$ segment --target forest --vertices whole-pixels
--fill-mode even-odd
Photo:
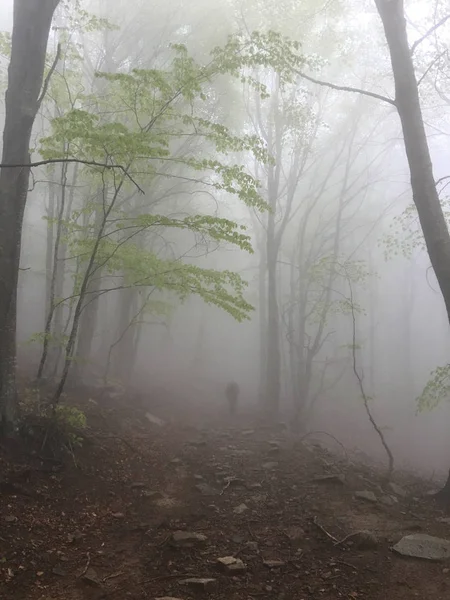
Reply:
[[[135,500],[153,492],[161,510],[168,510],[156,474],[195,446],[192,469],[216,460],[214,469],[252,472],[250,455],[284,456],[300,483],[292,484],[281,463],[264,462],[265,481],[277,498],[284,497],[283,487],[346,475],[345,494],[364,465],[378,482],[383,510],[407,498],[424,504],[413,509],[425,515],[450,509],[450,358],[449,118],[450,114],[450,8],[445,0],[277,0],[170,0],[6,0],[0,7],[0,126],[3,130],[0,181],[0,483],[1,514],[11,529],[17,520],[11,506],[12,473],[32,471],[38,489],[54,489],[40,472],[53,464],[60,478],[54,499],[80,494],[96,514],[109,499],[65,485],[75,474],[87,490],[96,478],[125,476],[133,500],[110,510],[113,522],[122,520]],[[359,567],[360,591],[289,587],[299,597],[348,598],[384,598],[388,592],[380,566],[380,587],[369,596]],[[19,551],[9,547],[0,528],[0,571],[5,575],[5,595],[19,577]],[[313,531],[338,550],[347,549],[347,538],[315,515],[307,515]],[[271,597],[273,582],[267,578],[262,588],[213,592],[213,597]],[[120,594],[113,573],[100,581],[91,572],[95,593]],[[176,596],[179,589],[143,591],[149,580],[145,576],[132,597]],[[78,580],[90,573],[94,548],[78,553]],[[222,478],[219,499],[238,493],[240,475]],[[138,462],[148,460],[153,466],[152,492],[141,482]],[[189,566],[190,595],[207,589],[210,577],[193,577]],[[239,579],[237,552],[219,564]],[[198,454],[230,443],[228,459]],[[94,437],[113,444],[103,458],[97,458]],[[202,540],[175,537],[172,546],[195,547]],[[265,571],[279,573],[291,559],[278,566],[263,556]],[[151,582],[163,578],[169,559],[163,556]],[[183,427],[202,433],[201,441],[186,441]],[[195,487],[205,494],[205,473],[196,474]],[[448,578],[434,595],[437,600],[450,592]],[[230,415],[227,411],[228,389],[237,394]],[[232,510],[244,520],[247,500]],[[40,583],[29,598],[41,598],[46,586]],[[278,518],[292,521],[286,506]],[[254,544],[269,533],[252,534]],[[121,496],[114,486],[106,498]],[[323,506],[334,500],[329,488]],[[48,569],[32,566],[46,578]],[[428,598],[426,586],[415,595]]]

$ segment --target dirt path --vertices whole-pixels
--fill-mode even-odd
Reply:
[[[60,465],[24,456],[11,461],[11,449],[2,451],[0,550],[0,599],[75,600],[105,598],[113,600],[123,598],[138,599],[163,597],[229,599],[268,598],[308,600],[324,599],[404,600],[412,598],[442,600],[450,598],[450,565],[405,559],[389,550],[402,536],[416,531],[450,538],[450,525],[439,521],[442,516],[418,496],[421,491],[413,480],[402,482],[408,497],[392,493],[390,502],[381,488],[377,473],[313,446],[290,447],[280,431],[227,429],[216,425],[203,430],[178,426],[158,427],[125,414],[110,412],[90,415],[91,431],[82,449],[76,455],[77,464]],[[357,490],[375,493],[375,502],[354,497]],[[234,566],[219,565],[218,558],[234,557]],[[178,531],[194,534],[186,540]],[[185,582],[193,578],[213,581]]]

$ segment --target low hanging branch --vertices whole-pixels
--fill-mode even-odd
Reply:
[[[53,164],[63,164],[72,163],[81,164],[87,166],[97,167],[111,170],[112,169],[117,169],[123,172],[123,173],[136,187],[142,195],[146,193],[144,191],[129,173],[129,171],[124,165],[111,164],[88,160],[72,158],[60,158],[58,159],[48,159],[34,162],[19,164],[0,164],[0,168],[33,168]]]
[[[316,79],[302,72],[298,72],[298,75],[306,80],[318,85],[329,88],[334,90],[360,94],[368,97],[382,101],[396,107],[397,105],[395,100],[377,93],[349,86],[344,86],[338,85],[328,82]]]

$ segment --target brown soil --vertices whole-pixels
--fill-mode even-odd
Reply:
[[[40,447],[4,444],[0,453],[0,598],[37,600],[138,599],[163,597],[228,599],[270,598],[303,600],[321,599],[408,600],[412,598],[442,600],[450,598],[450,565],[402,558],[391,551],[391,546],[407,533],[422,532],[450,538],[450,526],[438,520],[442,516],[430,500],[422,499],[425,487],[415,478],[404,476],[398,481],[410,495],[391,506],[354,499],[355,490],[371,490],[380,498],[382,478],[377,470],[354,462],[337,447],[336,455],[305,441],[292,446],[281,431],[240,422],[239,428],[211,418],[207,427],[196,428],[178,414],[181,422],[159,427],[145,420],[145,408],[135,409],[91,402],[84,404],[90,426],[82,447],[62,462],[48,456],[39,458]],[[206,543],[187,548],[174,547],[170,538],[177,529],[206,535]],[[239,557],[248,568],[241,574],[225,573],[217,568],[217,558],[228,556]],[[211,589],[202,592],[181,582],[190,577],[215,579]],[[375,536],[366,547],[354,534],[366,529]],[[205,496],[195,487],[204,482],[217,490],[217,495]],[[343,474],[346,481],[316,479],[331,473]],[[241,515],[233,511],[243,503],[247,508]],[[265,561],[281,561],[280,566],[268,566]]]

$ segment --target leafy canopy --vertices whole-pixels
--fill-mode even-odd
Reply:
[[[229,244],[252,253],[251,241],[244,228],[231,220],[204,214],[183,217],[148,212],[148,200],[163,180],[172,179],[199,190],[210,190],[224,201],[230,194],[259,211],[268,207],[259,194],[259,182],[246,171],[245,164],[248,156],[260,162],[272,161],[262,141],[256,135],[236,134],[211,116],[208,101],[215,77],[227,74],[245,81],[264,97],[268,96],[267,88],[250,74],[259,67],[277,72],[283,84],[295,81],[299,69],[310,63],[311,68],[317,61],[308,61],[301,53],[299,44],[273,32],[230,37],[225,47],[214,49],[210,63],[204,65],[197,63],[182,45],[172,45],[173,60],[167,68],[135,69],[125,72],[96,74],[99,92],[91,94],[78,90],[77,100],[51,121],[51,134],[40,140],[40,153],[45,160],[61,159],[84,161],[82,176],[91,187],[103,191],[71,214],[64,224],[67,240],[74,255],[88,263],[92,257],[111,274],[125,273],[129,286],[143,286],[174,294],[183,300],[192,293],[225,310],[238,320],[247,319],[252,308],[244,299],[243,292],[246,284],[237,274],[206,269],[158,254],[149,242],[154,235],[165,237],[169,230],[183,230],[193,235],[197,244],[212,242]],[[138,204],[127,201],[134,194],[136,184],[147,196]],[[101,228],[92,225],[92,217],[100,208],[105,212]],[[185,144],[186,140],[199,142]]]

